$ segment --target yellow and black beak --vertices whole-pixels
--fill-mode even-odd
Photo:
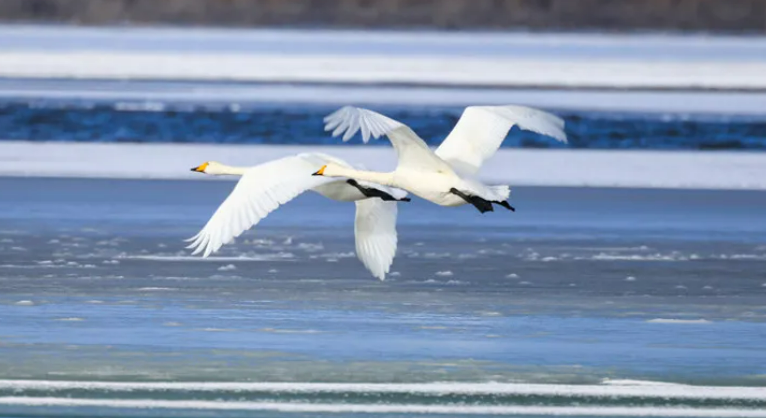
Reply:
[[[204,163],[199,166],[191,168],[191,171],[194,172],[200,172],[204,173],[205,170],[209,164],[208,162]]]
[[[311,175],[314,176],[323,176],[324,170],[325,170],[327,166],[325,165],[324,165],[316,172]]]

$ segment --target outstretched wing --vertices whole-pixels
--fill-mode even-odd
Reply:
[[[399,167],[433,170],[449,166],[432,152],[424,141],[406,125],[379,113],[366,109],[349,106],[346,106],[324,118],[325,123],[325,131],[332,131],[332,137],[341,135],[344,142],[350,140],[357,132],[361,130],[363,142],[367,143],[371,137],[376,139],[382,136],[387,136],[397,152]]]
[[[302,154],[276,160],[251,168],[244,174],[228,197],[219,207],[201,231],[195,236],[188,240],[193,242],[186,248],[194,248],[193,254],[202,253],[205,258],[253,226],[282,204],[286,203],[305,191],[335,179],[311,175],[325,163],[323,159],[314,159],[309,155]]]
[[[395,256],[397,245],[396,221],[397,215],[397,201],[384,201],[378,198],[369,198],[356,201],[355,230],[355,244],[357,257],[363,264],[376,278],[383,280],[388,272]],[[405,198],[407,193],[403,190],[365,181],[358,181],[361,185],[382,191],[397,199]],[[310,158],[320,158],[347,167],[351,167],[348,163],[336,157],[318,153],[313,153]]]
[[[475,174],[480,168],[484,161],[491,157],[498,149],[512,127],[516,125],[523,130],[527,130],[552,137],[562,142],[567,142],[563,120],[556,116],[540,110],[522,106],[506,105],[508,106],[471,106],[466,108],[461,117],[451,132],[434,153],[440,157],[462,173]]]
[[[378,279],[383,280],[389,271],[395,255],[397,246],[396,220],[397,216],[397,203],[392,201],[385,201],[375,198],[356,201],[355,231],[356,247],[357,256],[367,269]]]

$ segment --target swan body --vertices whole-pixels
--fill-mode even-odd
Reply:
[[[194,248],[194,253],[207,257],[255,225],[272,211],[306,191],[311,190],[329,199],[345,202],[356,202],[355,228],[356,253],[359,259],[374,276],[383,281],[390,269],[397,247],[396,221],[397,213],[397,201],[408,201],[406,193],[400,190],[367,182],[350,179],[336,179],[308,176],[323,165],[330,164],[340,167],[351,168],[345,161],[325,154],[317,153],[304,153],[275,160],[253,167],[234,167],[216,162],[207,162],[191,170],[214,175],[237,175],[241,177],[234,189],[198,234],[188,240],[192,243],[186,248]]]
[[[511,188],[507,185],[489,186],[479,181],[476,176],[483,163],[495,153],[514,124],[522,129],[550,136],[566,143],[563,120],[549,113],[528,107],[507,105],[509,106],[470,106],[465,109],[460,119],[449,135],[436,150],[432,151],[422,139],[405,124],[373,111],[350,106],[343,107],[325,118],[325,130],[348,141],[360,130],[364,142],[386,135],[397,152],[398,164],[394,172],[384,173],[358,170],[331,162],[314,174],[330,177],[345,177],[403,189],[417,196],[442,206],[458,206],[469,203],[474,205],[482,213],[493,210],[492,204],[500,205],[511,210],[516,210],[507,203]]]

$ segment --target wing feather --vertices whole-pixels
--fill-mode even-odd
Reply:
[[[194,248],[193,254],[201,254],[206,257],[219,250],[221,246],[228,243],[255,225],[275,209],[306,191],[319,185],[332,181],[333,179],[310,175],[321,167],[321,163],[307,158],[303,155],[297,155],[276,160],[248,169],[230,194],[218,208],[200,232],[190,239],[191,243],[187,248]]]
[[[350,140],[358,131],[362,131],[362,138],[365,143],[369,142],[370,137],[377,139],[383,136],[387,136],[397,152],[399,167],[403,167],[429,170],[450,169],[448,165],[433,153],[424,141],[411,129],[402,123],[376,112],[366,109],[350,106],[346,106],[325,117],[325,131],[332,131],[332,137],[341,135],[344,142]]]
[[[355,232],[357,257],[371,273],[380,280],[384,280],[386,275],[390,270],[397,248],[396,220],[397,216],[397,203],[378,199],[366,199],[356,201]]]
[[[480,168],[482,164],[496,152],[512,127],[516,125],[521,129],[534,132],[552,137],[559,141],[566,143],[567,139],[564,129],[564,121],[560,118],[544,111],[522,106],[508,105],[504,106],[471,106],[466,108],[461,117],[451,132],[434,153],[465,174],[475,174]]]

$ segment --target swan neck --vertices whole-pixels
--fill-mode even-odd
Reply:
[[[344,176],[357,180],[361,180],[386,186],[393,186],[393,173],[389,173],[368,171],[361,170],[349,169],[343,168]]]
[[[218,174],[223,175],[240,175],[238,176],[244,175],[247,169],[246,167],[238,167],[225,165],[221,164]]]

